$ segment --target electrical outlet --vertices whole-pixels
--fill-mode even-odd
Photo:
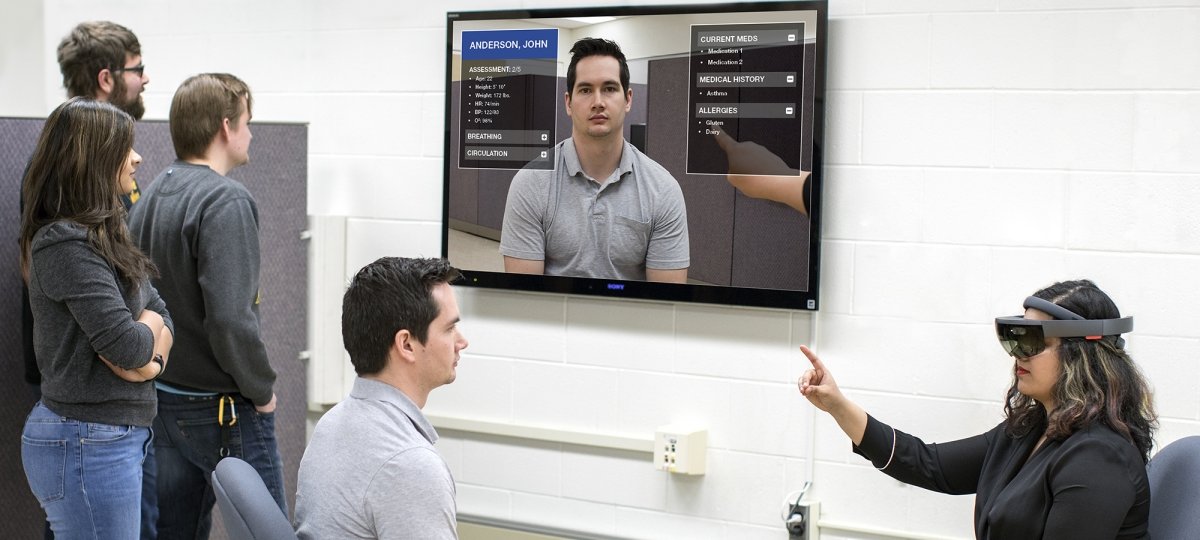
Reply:
[[[654,464],[656,469],[678,474],[701,475],[705,474],[707,443],[707,430],[675,425],[669,425],[658,428],[655,437]]]
[[[820,503],[813,501],[802,501],[797,503],[794,510],[785,522],[785,526],[789,533],[789,540],[819,540],[819,530],[818,526]]]

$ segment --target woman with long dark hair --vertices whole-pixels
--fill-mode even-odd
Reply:
[[[173,338],[169,314],[149,280],[156,268],[130,241],[120,196],[132,189],[140,157],[133,149],[133,119],[108,103],[75,98],[60,105],[47,120],[21,187],[24,206],[20,236],[21,268],[28,287],[34,323],[34,348],[42,381],[42,398],[27,417],[22,436],[22,459],[29,486],[44,509],[56,538],[136,538],[139,533],[142,461],[151,438],[149,427],[156,412],[156,395],[152,380],[164,371]]]
[[[801,347],[813,366],[798,381],[801,393],[816,407],[830,414],[852,441],[855,452],[867,458],[881,471],[903,482],[948,494],[976,494],[975,528],[978,539],[1086,538],[1091,539],[1138,539],[1147,536],[1150,497],[1146,472],[1156,420],[1148,384],[1125,349],[1121,334],[1132,330],[1132,317],[1122,318],[1114,302],[1090,280],[1059,282],[1026,298],[1024,315],[996,318],[996,330],[1002,346],[1014,359],[1013,382],[1006,395],[1004,422],[984,434],[950,443],[929,444],[876,420],[842,394],[829,371],[810,349]]]

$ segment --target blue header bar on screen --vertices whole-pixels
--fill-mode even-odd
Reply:
[[[510,59],[534,58],[541,59],[557,59],[557,29],[528,29],[526,30],[506,30],[462,31],[462,54],[463,60]]]

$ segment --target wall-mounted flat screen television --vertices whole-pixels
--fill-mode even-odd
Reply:
[[[810,310],[818,308],[827,9],[825,0],[684,5],[632,6],[461,12],[447,13],[443,255],[466,274],[461,285],[516,290]]]

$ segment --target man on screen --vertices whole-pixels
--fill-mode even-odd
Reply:
[[[623,139],[624,120],[632,105],[629,68],[618,44],[608,40],[584,37],[572,46],[564,104],[572,123],[572,136],[555,146],[553,170],[521,170],[515,176],[509,190],[503,221],[500,248],[506,272],[571,276],[610,279],[686,282],[690,260],[686,211],[679,183],[661,166]]]

